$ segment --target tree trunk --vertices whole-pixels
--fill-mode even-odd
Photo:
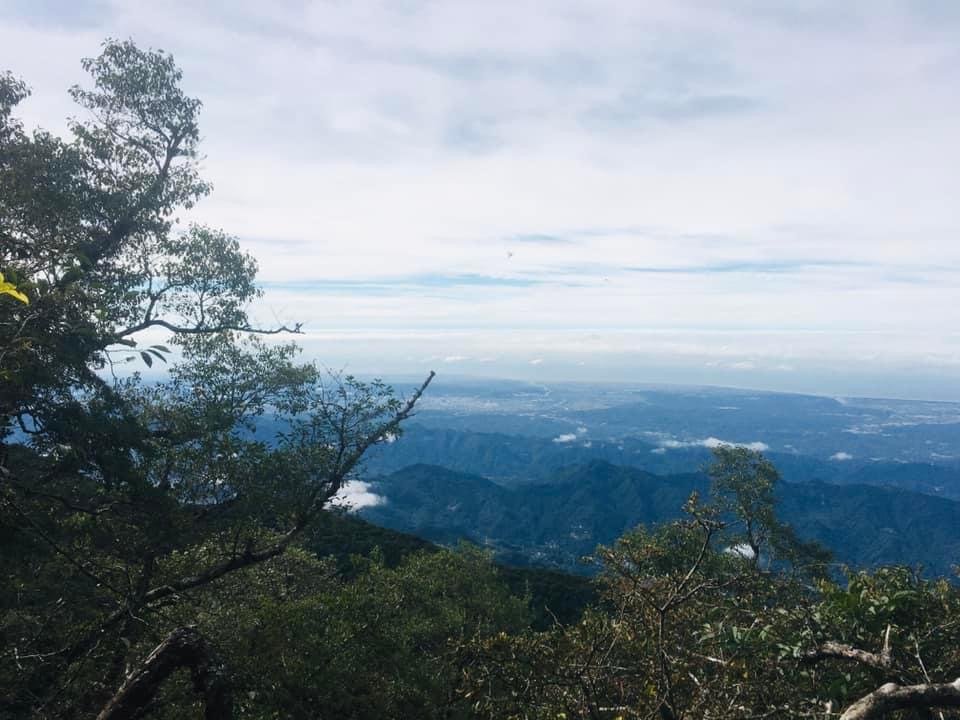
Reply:
[[[181,668],[189,668],[196,692],[204,697],[206,720],[232,720],[232,699],[226,679],[225,668],[203,636],[192,627],[175,629],[146,659],[127,679],[99,714],[96,720],[133,720],[141,715],[167,678],[175,671]]]

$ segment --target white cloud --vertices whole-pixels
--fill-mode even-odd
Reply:
[[[669,438],[661,439],[657,441],[659,448],[663,450],[687,448],[692,447],[704,447],[710,449],[726,446],[741,447],[757,452],[765,452],[770,449],[769,445],[760,441],[746,442],[736,442],[724,440],[712,436],[698,440],[680,440]]]
[[[750,560],[754,558],[755,554],[752,548],[747,544],[740,544],[726,548],[725,553],[736,555],[745,559]]]
[[[738,442],[734,442],[723,440],[713,437],[709,437],[699,443],[705,447],[713,449],[718,447],[727,446],[741,447],[756,452],[764,452],[769,450],[769,446],[765,443],[758,441],[744,443]]]
[[[562,434],[553,439],[553,443],[569,443],[577,440],[577,435],[573,433],[569,433],[565,434]]]
[[[732,446],[736,444],[727,442],[714,437],[709,437],[704,440],[696,443],[710,449],[726,446]]]
[[[470,358],[466,356],[456,355],[448,356],[443,358],[443,363],[458,363],[466,361],[470,359]]]
[[[664,449],[677,449],[687,447],[694,447],[702,444],[702,441],[685,442],[672,439],[659,441],[659,446]]]
[[[542,364],[544,362],[542,358],[540,358],[530,359],[529,364],[534,366]]]
[[[841,451],[832,455],[829,459],[833,461],[848,461],[853,459],[853,455],[846,452]]]
[[[171,50],[184,69],[184,85],[203,99],[204,172],[217,189],[187,216],[236,232],[259,260],[269,291],[253,313],[269,323],[277,316],[332,333],[354,330],[380,336],[377,343],[311,346],[323,360],[361,362],[375,368],[420,349],[410,335],[467,328],[473,335],[462,347],[464,370],[497,353],[496,373],[514,375],[541,353],[571,379],[628,379],[657,363],[664,380],[767,384],[780,389],[937,394],[936,388],[960,386],[960,337],[944,332],[960,299],[958,221],[951,191],[960,184],[960,147],[955,137],[958,20],[947,8],[925,15],[908,2],[812,3],[792,12],[746,12],[747,4],[562,0],[419,3],[229,3],[78,3],[75,10],[17,0],[7,3],[0,28],[1,65],[28,79],[36,94],[22,107],[25,120],[61,131],[72,108],[64,88],[84,78],[78,62],[109,35]],[[465,272],[508,281],[496,286],[442,281]],[[383,280],[377,291],[329,287],[344,280]],[[429,276],[417,287],[398,288],[398,276]],[[455,358],[443,338],[426,353]],[[914,380],[918,363],[930,379],[923,388]],[[581,327],[598,333],[595,339],[574,338]]]
[[[344,485],[332,500],[331,504],[348,508],[352,512],[363,508],[384,505],[387,501],[386,497],[374,493],[370,490],[371,484],[361,481],[350,481]]]

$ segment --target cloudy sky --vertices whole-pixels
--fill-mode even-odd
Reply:
[[[831,393],[960,399],[960,3],[953,0],[723,0],[411,0],[223,1],[0,0],[0,63],[31,83],[35,94],[20,113],[30,123],[61,131],[71,109],[65,89],[85,79],[78,63],[109,35],[172,51],[184,71],[187,90],[203,99],[204,171],[216,188],[193,216],[237,234],[260,261],[267,299],[253,311],[263,321],[304,321],[306,351],[331,365],[361,372],[416,373],[432,367],[448,373],[534,378],[706,383]]]

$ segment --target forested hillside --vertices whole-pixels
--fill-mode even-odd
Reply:
[[[378,447],[368,458],[366,465],[370,474],[388,474],[415,464],[428,464],[485,477],[504,485],[549,482],[558,469],[598,460],[637,468],[661,475],[697,472],[710,460],[710,448],[701,443],[657,440],[649,436],[639,436],[634,424],[626,435],[616,435],[606,426],[578,435],[576,422],[546,435],[540,419],[521,416],[521,426],[495,432],[449,427],[456,425],[485,425],[485,417],[472,415],[454,417],[432,413],[436,427],[421,425],[422,415],[410,423],[404,443]],[[937,463],[901,460],[896,458],[837,461],[783,449],[772,449],[764,452],[775,461],[784,479],[792,483],[816,482],[886,486],[960,501],[960,466],[953,460]],[[270,421],[261,422],[261,435],[268,437],[277,429]],[[806,436],[809,431],[801,430],[784,438],[795,441]],[[940,429],[954,446],[952,425],[950,432]],[[729,437],[752,437],[749,432]],[[696,413],[705,412],[702,403]],[[556,442],[558,436],[568,441]]]
[[[289,341],[302,326],[262,326],[251,319],[258,265],[233,236],[217,228],[181,224],[179,218],[212,190],[200,175],[200,101],[186,94],[172,56],[109,40],[99,56],[82,61],[90,79],[70,92],[78,107],[66,137],[26,129],[16,115],[29,89],[10,74],[0,75],[0,715],[12,719],[445,718],[603,719],[957,717],[960,700],[960,594],[948,577],[925,577],[910,568],[843,569],[816,538],[870,561],[939,546],[935,568],[945,574],[955,546],[955,505],[940,498],[817,485],[785,486],[774,464],[756,449],[716,443],[705,474],[665,478],[599,461],[563,471],[549,484],[499,485],[479,477],[419,465],[383,480],[388,503],[373,508],[440,540],[493,534],[549,547],[555,527],[569,527],[575,551],[593,554],[595,579],[500,567],[478,547],[440,548],[329,511],[376,445],[401,446],[407,421],[430,392],[433,372],[398,391],[384,382],[327,372]],[[865,548],[857,534],[868,526],[893,531],[890,547]],[[283,431],[262,438],[256,430],[266,417]]]
[[[679,518],[684,500],[693,492],[706,493],[710,479],[702,474],[655,475],[642,470],[596,461],[552,471],[532,484],[504,487],[482,477],[454,472],[437,466],[414,465],[374,481],[369,488],[385,501],[360,511],[373,522],[449,544],[465,538],[488,547],[514,562],[550,565],[574,572],[590,571],[579,561],[599,544],[608,544],[638,524],[654,524]],[[812,483],[781,483],[776,491],[780,517],[803,537],[819,541],[832,550],[837,561],[860,569],[895,563],[912,566],[930,576],[950,575],[960,555],[960,503],[896,488]]]

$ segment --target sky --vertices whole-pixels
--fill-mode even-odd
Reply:
[[[377,374],[441,373],[530,379],[697,383],[830,394],[960,400],[960,132],[960,3],[953,0],[725,0],[561,0],[223,1],[0,0],[0,66],[27,80],[35,92],[20,112],[26,123],[62,132],[73,108],[65,90],[86,80],[79,63],[111,36],[170,51],[184,70],[184,88],[202,100],[203,172],[215,189],[189,217],[234,233],[258,259],[265,296],[251,311],[261,324],[304,322],[304,352],[332,367]]]

